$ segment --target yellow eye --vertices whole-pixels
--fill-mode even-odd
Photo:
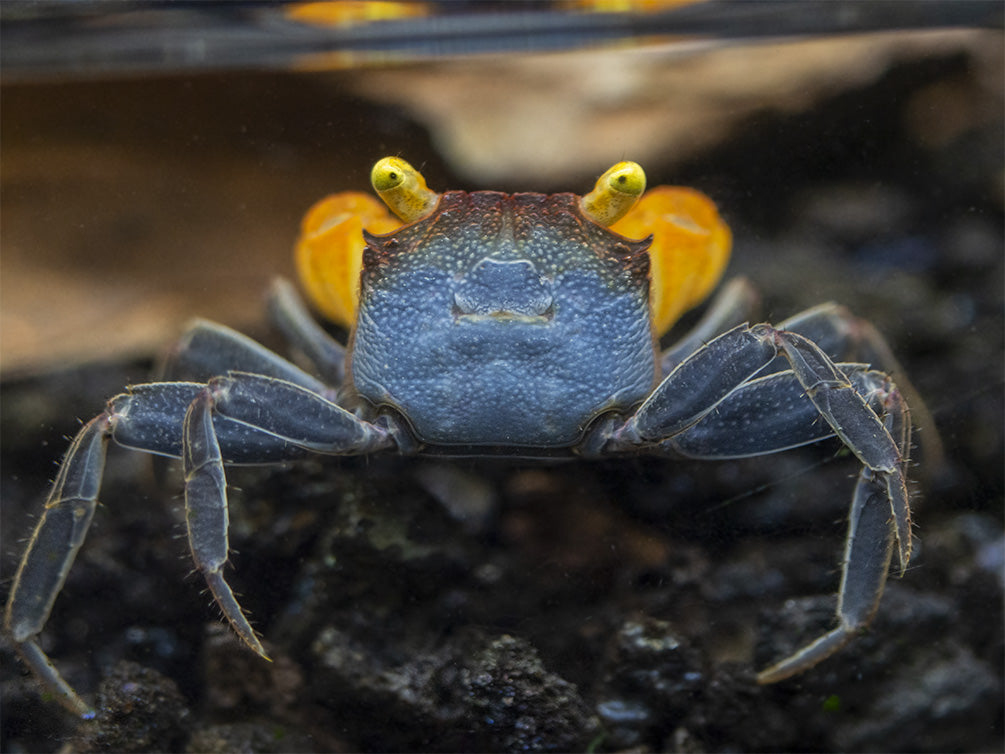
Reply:
[[[374,189],[391,211],[406,223],[415,221],[429,214],[435,207],[439,199],[439,194],[428,189],[422,175],[406,161],[396,157],[385,157],[376,163],[371,172],[371,182]]]
[[[371,173],[371,181],[374,188],[378,193],[396,188],[404,182],[406,173],[418,175],[416,171],[406,162],[398,158],[388,157],[382,159],[375,164]]]
[[[646,178],[642,167],[635,162],[625,161],[616,164],[606,171],[597,181],[593,190],[582,198],[580,204],[582,213],[598,224],[607,227],[618,221],[629,212],[644,192],[646,185]]]

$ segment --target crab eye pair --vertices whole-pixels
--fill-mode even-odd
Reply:
[[[705,195],[687,188],[662,186],[646,191],[646,177],[641,167],[633,162],[619,162],[599,177],[593,190],[578,200],[582,216],[628,239],[653,238],[648,251],[650,262],[650,304],[655,334],[663,335],[684,312],[701,301],[719,279],[729,258],[731,235],[713,204]],[[422,175],[405,160],[388,156],[375,164],[370,175],[373,187],[388,209],[368,193],[344,192],[327,197],[313,206],[304,218],[296,249],[296,262],[300,280],[313,305],[330,320],[350,330],[355,324],[364,246],[363,228],[373,234],[386,234],[434,213],[441,195],[428,188]]]
[[[428,188],[422,175],[406,161],[396,157],[386,157],[376,163],[371,172],[371,182],[374,189],[391,211],[407,224],[417,220],[433,212],[440,195]],[[585,216],[602,226],[610,226],[626,215],[646,189],[645,172],[636,162],[624,161],[613,166],[598,179],[593,190],[580,199],[580,208]]]

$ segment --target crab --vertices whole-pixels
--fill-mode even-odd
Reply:
[[[433,191],[409,163],[393,156],[376,162],[370,179],[383,204],[367,194],[346,192],[324,199],[306,214],[295,254],[300,279],[312,307],[351,334],[345,347],[318,324],[290,281],[277,280],[269,293],[270,318],[312,366],[310,373],[232,329],[200,319],[191,324],[168,358],[162,380],[129,387],[80,429],[66,454],[18,568],[6,607],[5,628],[25,663],[67,709],[87,719],[95,712],[61,676],[39,645],[39,637],[94,516],[109,438],[122,447],[182,459],[187,529],[192,557],[228,623],[250,649],[268,657],[223,575],[229,552],[225,466],[287,462],[312,454],[342,456],[382,452],[587,458],[639,452],[704,459],[739,458],[773,453],[837,436],[861,464],[852,498],[834,628],[757,675],[760,684],[781,681],[833,655],[871,621],[878,608],[894,552],[902,575],[911,557],[911,527],[906,472],[912,429],[907,403],[889,375],[853,358],[861,352],[889,370],[889,350],[875,330],[832,303],[815,307],[777,325],[745,323],[753,297],[742,279],[726,284],[691,331],[661,353],[658,342],[683,312],[702,302],[720,280],[730,253],[731,233],[708,198],[693,190],[662,186],[645,193],[645,174],[637,163],[620,162],[602,175],[588,195]]]

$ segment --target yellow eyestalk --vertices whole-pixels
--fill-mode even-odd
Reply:
[[[406,161],[396,157],[385,157],[376,163],[371,172],[371,182],[374,189],[391,211],[407,224],[428,215],[435,208],[440,195],[427,188],[424,177]]]
[[[605,172],[597,181],[593,190],[581,198],[580,205],[583,214],[598,224],[607,227],[618,221],[629,212],[646,189],[646,178],[642,167],[634,162],[624,161],[616,164]]]

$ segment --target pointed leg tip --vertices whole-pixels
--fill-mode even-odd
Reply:
[[[84,720],[91,720],[95,718],[96,714],[95,710],[88,705],[61,676],[56,668],[38,645],[34,637],[14,645],[21,658],[42,684],[44,690],[73,714]]]
[[[757,685],[770,685],[785,680],[790,677],[793,673],[782,672],[777,665],[756,673],[756,681]]]
[[[254,652],[263,659],[269,662],[273,661],[258,638],[253,631],[249,634],[239,629],[235,629],[240,639]]]
[[[909,537],[904,541],[898,540],[896,544],[898,559],[897,573],[898,577],[902,577],[906,574],[912,555],[912,544]]]
[[[821,661],[824,657],[805,659],[803,656],[810,647],[806,647],[796,653],[782,660],[757,673],[756,678],[757,685],[769,685],[781,682],[800,674]]]
[[[231,613],[225,616],[240,640],[250,649],[261,658],[269,662],[273,661],[262,644],[254,630],[241,612],[236,619]]]
[[[64,696],[61,700],[68,709],[83,721],[93,721],[97,716],[97,711],[85,702],[74,692],[70,690],[68,695]]]
[[[225,618],[238,636],[249,648],[264,659],[271,660],[244,614],[232,591],[219,570],[205,571],[204,576],[217,604],[220,608]]]
[[[767,685],[782,681],[806,671],[831,656],[848,643],[854,634],[854,630],[846,626],[839,626],[808,644],[791,655],[757,674],[756,678],[758,685]]]

